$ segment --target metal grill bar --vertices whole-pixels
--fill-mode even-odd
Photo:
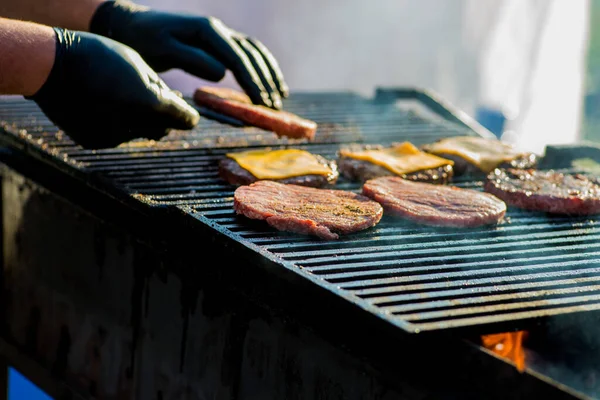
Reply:
[[[0,100],[0,120],[4,121],[8,135],[16,136],[39,151],[52,153],[59,160],[70,160],[83,172],[103,176],[131,195],[140,196],[155,205],[176,207],[197,221],[217,228],[231,240],[236,241],[307,278],[324,289],[335,293],[409,332],[413,332],[480,325],[600,309],[600,219],[596,217],[567,218],[508,208],[507,222],[498,226],[463,230],[423,227],[385,216],[376,227],[329,242],[275,230],[267,225],[236,216],[233,210],[233,188],[218,177],[217,164],[226,152],[255,147],[292,147],[302,148],[331,159],[335,158],[340,145],[352,142],[389,144],[393,142],[410,141],[417,145],[454,135],[476,135],[475,131],[456,119],[431,118],[399,108],[387,92],[382,98],[368,99],[349,93],[300,93],[287,100],[286,109],[318,122],[320,127],[316,142],[286,140],[256,128],[236,128],[205,119],[192,132],[175,132],[160,142],[135,141],[114,149],[91,151],[78,147],[52,125],[30,101]],[[482,182],[457,179],[453,185],[482,191]],[[341,178],[336,188],[358,192],[361,185]],[[439,103],[425,104],[439,112]],[[398,92],[400,98],[409,97],[408,93]],[[419,93],[419,100],[428,99]]]

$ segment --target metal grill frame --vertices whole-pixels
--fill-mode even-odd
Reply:
[[[250,295],[267,300],[273,294],[278,302],[282,301],[280,290],[269,287],[270,277],[275,276],[290,284],[285,286],[286,300],[293,306],[302,308],[302,299],[309,296],[313,304],[327,304],[338,316],[353,319],[359,315],[368,323],[384,322],[409,333],[448,332],[464,334],[466,328],[482,333],[507,329],[521,329],[532,323],[540,323],[540,318],[548,315],[597,310],[600,305],[577,306],[552,312],[511,313],[507,318],[474,318],[464,324],[435,323],[428,325],[411,323],[399,318],[392,318],[390,313],[353,294],[339,282],[329,282],[293,261],[287,260],[263,245],[245,237],[243,233],[219,223],[219,218],[201,210],[201,202],[188,201],[164,203],[158,202],[151,196],[133,194],[100,173],[82,171],[74,162],[62,160],[59,153],[51,154],[19,131],[19,127],[5,124],[2,128],[5,134],[1,135],[1,140],[20,154],[13,153],[7,158],[27,169],[31,168],[29,160],[21,159],[20,155],[32,156],[37,162],[54,167],[61,173],[53,176],[52,180],[70,182],[77,181],[93,193],[108,197],[112,201],[125,206],[128,211],[121,210],[117,215],[128,218],[139,233],[147,237],[149,232],[154,232],[153,238],[159,237],[158,242],[164,243],[164,229],[177,233],[170,237],[168,247],[176,254],[188,253],[199,241],[203,241],[203,247],[222,257],[223,263],[233,265],[244,259],[249,268],[239,266],[220,270],[198,271],[193,260],[194,254],[190,254],[189,263],[182,263],[179,272],[184,279],[200,279],[204,276],[214,274],[222,279],[231,279],[225,274],[234,273],[239,275],[235,280],[240,287],[247,287],[248,281],[253,283]],[[422,104],[447,121],[475,135],[492,136],[489,132],[465,115],[431,92],[413,89],[379,89],[374,98],[379,101],[411,100]],[[286,247],[287,243],[307,240],[282,233],[278,238]],[[244,230],[263,232],[269,228],[249,222]],[[221,148],[206,151],[223,152],[228,148]],[[357,189],[354,184],[340,188]],[[585,221],[581,221],[584,229],[594,229],[584,225]],[[98,198],[90,199],[91,203],[98,202]],[[116,212],[111,206],[108,214]],[[422,228],[415,228],[416,232],[422,232]],[[351,240],[360,240],[360,235]],[[327,243],[318,243],[327,248]],[[315,317],[308,313],[305,317]]]

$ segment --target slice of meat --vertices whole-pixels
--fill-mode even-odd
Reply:
[[[399,177],[388,176],[372,179],[364,183],[362,193],[382,205],[386,214],[405,218],[417,223],[428,225],[455,227],[474,227],[491,224],[496,224],[503,220],[506,210],[506,203],[492,195],[475,190],[417,182],[412,182]]]
[[[339,175],[336,162],[324,158],[318,155],[314,155],[320,162],[330,167],[332,172],[328,176],[314,174],[297,176],[276,180],[277,182],[286,183],[319,188],[334,184],[337,182]],[[238,162],[231,158],[225,157],[219,161],[218,173],[220,177],[233,185],[247,185],[260,180],[251,173],[238,164]]]
[[[497,168],[488,175],[484,186],[486,191],[502,199],[508,204],[523,209],[546,212],[554,214],[581,215],[588,215],[600,213],[600,177],[573,173],[563,173],[553,170],[515,169],[503,169]]]
[[[297,139],[304,139],[313,140],[316,133],[317,123],[286,111],[270,109],[271,108],[253,104],[248,96],[241,92],[230,88],[204,87],[197,88],[193,96],[194,100],[197,104],[208,108],[241,121],[249,125],[271,131],[280,136],[284,136]]]
[[[383,214],[383,208],[377,203],[364,196],[349,191],[313,188],[270,181],[258,181],[252,184],[238,187],[234,193],[234,209],[237,213],[252,219],[264,220],[270,225],[279,230],[315,236],[328,240],[339,239],[339,235],[345,235],[372,227],[379,222]]]
[[[396,174],[385,167],[366,160],[358,159],[344,155],[344,152],[340,152],[337,163],[340,174],[350,180],[362,182],[379,177],[386,176],[393,176]],[[399,175],[397,175],[408,180],[443,184],[449,182],[454,174],[453,166],[450,161],[448,164],[443,165],[433,168],[425,168]],[[386,149],[386,146],[375,144],[350,144],[341,149],[354,152],[364,150],[379,150]]]

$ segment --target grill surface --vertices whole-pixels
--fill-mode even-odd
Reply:
[[[44,156],[59,167],[106,178],[118,189],[156,208],[178,208],[190,217],[283,268],[287,268],[408,332],[419,332],[531,319],[553,315],[600,309],[600,217],[575,218],[559,217],[509,208],[506,223],[499,226],[463,230],[423,227],[385,217],[375,228],[327,242],[314,238],[276,231],[265,224],[238,217],[233,211],[233,187],[220,180],[217,174],[217,163],[225,152],[256,146],[296,146],[334,159],[340,144],[357,141],[384,144],[407,140],[417,145],[454,135],[477,135],[475,126],[464,123],[433,98],[421,92],[410,90],[378,91],[378,97],[370,100],[351,93],[298,93],[286,102],[285,109],[320,123],[315,143],[282,139],[256,128],[237,128],[204,119],[193,132],[175,132],[159,142],[136,141],[115,149],[88,151],[76,146],[50,123],[33,103],[17,99],[5,99],[0,102],[0,120],[4,121],[5,141],[24,147],[31,155]],[[429,106],[436,119],[400,109],[395,102],[398,98]],[[454,180],[457,186],[482,190],[481,181]],[[359,191],[361,186],[341,178],[337,185],[339,189]]]

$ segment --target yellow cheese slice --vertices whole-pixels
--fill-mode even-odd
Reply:
[[[496,139],[490,139],[478,137],[461,136],[444,139],[426,146],[427,151],[434,154],[447,154],[459,156],[467,160],[478,167],[484,172],[490,172],[500,164],[504,162],[513,160],[522,153],[513,146]]]
[[[307,151],[296,149],[291,149],[273,150],[268,149],[264,150],[255,150],[233,153],[227,153],[226,156],[235,160],[243,168],[259,179],[269,179],[274,180],[306,175],[322,175],[327,176],[333,173],[332,169],[325,165],[321,164],[315,156]]]
[[[404,142],[387,148],[355,151],[344,149],[340,149],[340,155],[354,159],[367,161],[377,165],[381,166],[398,175],[406,174],[422,170],[436,168],[445,165],[453,165],[452,161],[430,154],[421,151],[412,144],[408,142]]]

